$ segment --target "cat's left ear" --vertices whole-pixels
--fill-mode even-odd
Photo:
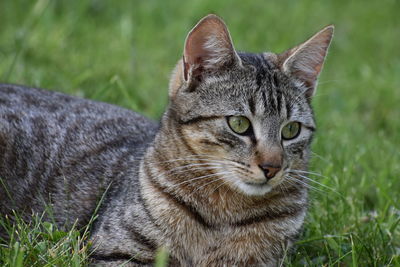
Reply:
[[[322,69],[324,61],[326,57],[329,46],[333,37],[334,27],[333,25],[328,25],[305,42],[279,55],[278,56],[281,68],[285,73],[303,83],[307,88],[306,95],[309,99],[314,95],[318,77]]]
[[[173,98],[182,86],[189,88],[195,88],[198,83],[207,76],[212,75],[225,68],[229,68],[233,65],[241,66],[241,60],[235,50],[228,30],[223,20],[214,14],[210,14],[200,20],[197,24],[188,34],[185,41],[183,57],[178,63],[172,75],[170,82],[169,96]]]
[[[214,14],[210,14],[203,18],[198,23],[189,33],[185,42],[183,58],[184,79],[187,81],[190,79],[197,78],[209,72],[215,71],[229,64],[235,63],[240,60],[235,50],[228,30],[223,20]]]

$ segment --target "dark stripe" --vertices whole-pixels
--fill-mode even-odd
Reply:
[[[253,116],[254,114],[255,116],[255,103],[253,97],[250,97],[248,101],[248,103],[250,110]]]
[[[129,140],[129,136],[124,135],[120,135],[115,138],[110,140],[107,142],[93,146],[96,148],[89,147],[89,146],[80,151],[80,153],[75,155],[75,157],[70,159],[68,162],[69,167],[65,168],[64,173],[68,173],[69,172],[75,168],[77,168],[77,166],[84,165],[84,162],[87,162],[93,159],[93,157],[96,157],[101,154],[113,149],[123,147],[127,144],[127,140]],[[60,150],[59,152],[66,151],[64,150]],[[69,183],[70,184],[74,183],[71,179],[71,181],[73,182]],[[73,178],[76,179],[78,178]]]
[[[131,237],[138,243],[145,246],[152,251],[156,250],[157,248],[157,246],[154,240],[151,240],[139,232],[140,230],[135,227],[132,223],[133,222],[127,222],[123,221],[123,225],[129,232]]]
[[[153,251],[157,249],[157,247],[156,243],[152,240],[151,240],[136,230],[136,229],[131,228],[129,229],[132,237],[141,244],[145,245],[148,248]]]
[[[266,97],[266,92],[262,92],[261,97],[262,95],[262,98],[263,104],[266,110],[268,110],[268,105]]]
[[[236,166],[234,167],[240,170],[244,171],[248,173],[253,173],[248,169],[242,167]]]
[[[257,72],[256,79],[256,83],[258,87],[261,87],[262,83],[266,78],[266,73],[265,69],[261,68],[259,68]]]
[[[271,107],[271,110],[273,110],[277,111],[277,107],[275,101],[275,99],[272,89],[267,90],[268,92],[268,100]]]
[[[93,259],[100,261],[127,261],[132,262],[138,264],[150,264],[154,261],[152,260],[140,260],[133,258],[135,257],[128,254],[122,253],[115,252],[117,253],[113,253],[106,255],[102,255],[92,254],[90,257]]]
[[[199,141],[201,143],[206,145],[215,146],[222,146],[221,144],[207,140],[208,139],[203,139]]]
[[[300,100],[302,99],[298,99],[296,105],[296,106],[298,109],[298,113],[302,114],[305,111],[303,103],[301,102],[304,102]]]
[[[275,71],[272,75],[272,82],[274,87],[278,88],[280,85],[279,80],[277,76],[277,74]]]
[[[269,220],[281,220],[287,217],[292,217],[296,215],[303,210],[299,208],[295,210],[286,210],[278,212],[274,211],[270,211],[262,215],[253,217],[236,222],[231,224],[231,226],[238,227],[248,226],[249,225],[262,222]]]
[[[240,164],[249,168],[250,166],[250,165],[240,161],[232,160],[230,161],[232,161]]]
[[[181,131],[181,128],[177,128],[177,135],[179,138],[179,139],[188,150],[191,154],[195,155],[196,154],[192,147],[190,146],[188,142],[184,137]],[[179,144],[179,141],[178,141],[176,136],[174,135],[173,137],[175,141],[175,144]]]
[[[279,89],[277,90],[276,91],[277,106],[277,110],[279,114],[280,113],[282,106],[282,93]]]
[[[235,146],[235,143],[232,141],[226,138],[220,137],[216,137],[217,140],[222,143],[227,145],[232,148],[233,147]]]
[[[197,117],[192,118],[185,120],[179,120],[179,123],[185,125],[189,124],[193,124],[197,123],[201,121],[205,121],[218,119],[222,117],[220,116],[206,116],[208,117],[203,116],[199,116]]]
[[[213,226],[207,223],[205,220],[197,211],[193,206],[185,202],[177,196],[171,194],[166,191],[166,189],[156,182],[153,181],[153,184],[159,192],[163,194],[166,198],[172,202],[187,214],[193,219],[197,221],[198,223],[207,228],[213,228]]]
[[[305,128],[313,132],[316,131],[316,128],[312,126],[309,126],[303,125]]]
[[[302,153],[305,148],[305,147],[309,145],[309,140],[307,139],[308,140],[303,140],[292,144],[286,147],[286,149],[290,151],[290,152],[294,154],[298,154]]]
[[[256,83],[258,87],[260,87],[265,79],[266,79],[267,74],[270,70],[272,66],[271,65],[266,59],[263,54],[254,54],[248,53],[240,52],[238,53],[244,64],[249,64],[253,66],[255,68],[256,72]]]
[[[173,195],[168,192],[167,191],[165,187],[164,187],[155,180],[153,178],[150,174],[147,166],[145,166],[145,170],[150,181],[152,186],[171,202],[176,206],[183,211],[190,217],[196,221],[201,225],[206,228],[214,228],[212,225],[208,224],[204,218],[197,211],[193,206],[188,203],[185,202],[177,196]]]
[[[146,203],[142,196],[142,190],[140,190],[140,194],[138,194],[139,199],[138,199],[140,204],[141,202],[144,211],[148,218],[152,224],[159,227],[159,226],[156,221],[156,219],[152,216],[150,211],[149,208],[148,208]]]
[[[228,132],[224,132],[215,136],[215,137],[219,143],[220,142],[226,144],[231,147],[233,147],[237,145],[238,144],[243,143],[243,140],[235,134]]]
[[[287,99],[286,97],[285,99],[285,106],[287,115],[287,119],[288,119],[291,117],[292,109],[291,111],[291,106],[288,100]]]

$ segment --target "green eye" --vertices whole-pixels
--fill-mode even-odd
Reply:
[[[282,128],[281,134],[283,139],[286,140],[288,140],[293,139],[299,135],[301,128],[301,124],[298,122],[290,122]]]
[[[250,129],[251,125],[249,119],[243,116],[230,116],[232,117],[228,117],[228,123],[230,127],[232,130],[233,131],[238,134],[244,134]]]

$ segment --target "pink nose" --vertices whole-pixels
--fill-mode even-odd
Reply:
[[[264,165],[258,165],[264,173],[265,176],[268,180],[273,178],[281,169],[281,165],[275,165],[275,166],[267,164],[262,164]]]

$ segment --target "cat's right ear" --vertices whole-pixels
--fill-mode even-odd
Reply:
[[[186,39],[182,61],[180,61],[174,72],[171,82],[171,87],[180,79],[189,86],[199,82],[205,76],[217,71],[231,64],[240,64],[240,59],[235,50],[228,30],[224,22],[216,15],[210,14],[203,18],[198,23],[189,33]],[[171,91],[169,95],[173,95],[176,93]],[[177,75],[183,75],[180,77],[173,77]]]

